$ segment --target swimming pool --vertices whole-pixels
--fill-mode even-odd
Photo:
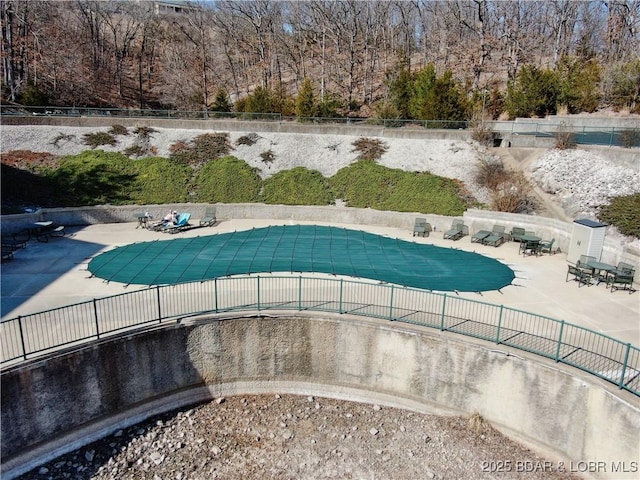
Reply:
[[[515,276],[513,270],[503,263],[476,253],[402,240],[340,227],[305,225],[284,225],[189,238],[136,243],[116,248],[97,256],[89,262],[88,270],[96,277],[125,284],[160,285],[206,280],[233,275],[268,273],[314,272],[368,279],[427,290],[473,292],[496,290],[511,284]]]

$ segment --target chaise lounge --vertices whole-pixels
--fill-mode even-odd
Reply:
[[[494,225],[491,233],[482,240],[482,244],[497,247],[501,245],[505,242],[509,235],[505,233],[505,227],[500,225]]]
[[[452,228],[444,232],[443,237],[445,239],[457,240],[468,234],[468,227],[464,224],[462,220],[454,220],[452,223]]]

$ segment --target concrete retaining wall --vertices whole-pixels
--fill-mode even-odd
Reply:
[[[501,429],[553,460],[637,463],[640,426],[640,408],[635,397],[573,369],[542,360],[510,355],[506,350],[471,340],[462,341],[451,334],[412,326],[343,316],[307,317],[298,315],[278,318],[201,319],[98,342],[71,353],[61,353],[2,372],[2,474],[5,479],[52,458],[154,414],[224,395],[275,392],[321,395],[351,400],[375,402],[432,413],[469,415],[476,412]],[[603,478],[626,478],[602,473]]]
[[[332,206],[320,207],[249,204],[217,204],[217,216],[219,220],[232,219],[259,219],[300,221],[383,226],[412,230],[415,218],[419,216],[425,218],[437,231],[431,235],[440,235],[451,227],[452,217],[417,213],[395,212]],[[106,223],[133,222],[135,213],[150,212],[156,219],[164,216],[168,207],[164,205],[153,205],[103,206],[45,209],[29,214],[1,216],[2,233],[11,233],[19,231],[36,221],[49,220],[68,226],[76,226]],[[555,238],[558,246],[563,254],[567,253],[573,230],[573,223],[540,216],[507,213],[474,209],[466,210],[462,217],[472,233],[482,229],[491,230],[494,224],[505,225],[507,233],[515,226],[534,231],[545,239]],[[616,265],[620,260],[640,267],[640,250],[626,246],[620,238],[606,237],[601,261]],[[171,206],[179,211],[189,211],[196,220],[204,216],[207,204],[176,204]]]

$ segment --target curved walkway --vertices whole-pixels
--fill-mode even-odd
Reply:
[[[508,265],[516,274],[513,284],[500,290],[478,293],[460,293],[461,297],[507,306],[579,325],[634,345],[640,345],[640,293],[629,294],[624,291],[610,292],[603,284],[580,288],[576,282],[566,282],[566,258],[564,254],[524,257],[518,253],[518,243],[507,243],[497,248],[471,243],[469,236],[455,242],[442,239],[442,232],[432,232],[430,237],[413,237],[410,230],[387,227],[354,225],[339,225],[342,227],[369,232],[392,238],[480,253]],[[164,233],[136,229],[136,223],[118,223],[87,226],[68,230],[73,234],[62,239],[56,238],[47,243],[30,242],[26,249],[16,252],[14,260],[2,265],[2,318],[9,318],[146,287],[107,282],[91,276],[87,269],[89,261],[101,252],[131,243],[174,238]],[[255,220],[228,220],[211,227],[181,232],[176,237],[193,237],[219,233],[239,231],[268,225],[313,224],[309,222],[298,222]]]

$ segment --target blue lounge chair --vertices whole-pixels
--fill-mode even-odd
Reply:
[[[175,224],[165,226],[161,231],[167,233],[173,234],[190,228],[189,222],[191,215],[190,213],[183,213],[178,216],[178,222]]]

